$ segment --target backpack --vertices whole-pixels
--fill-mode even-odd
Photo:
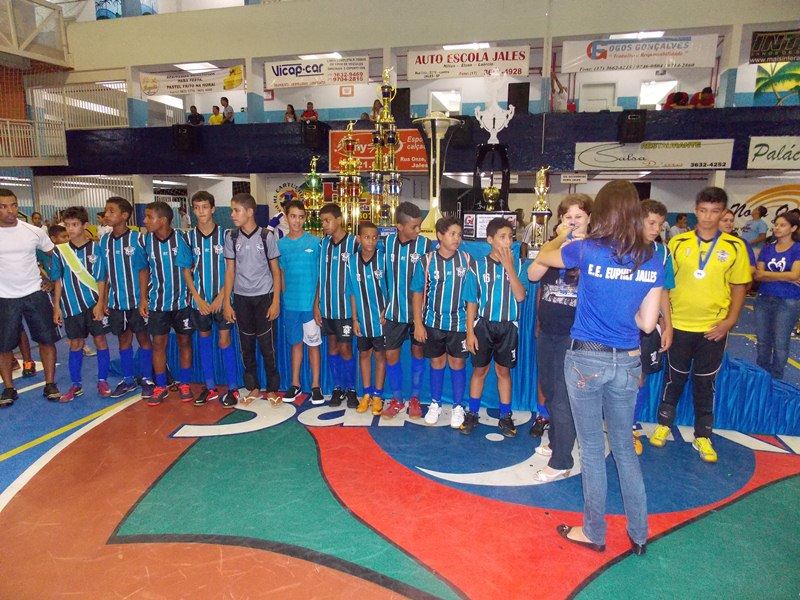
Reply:
[[[267,243],[268,235],[273,234],[268,229],[264,227],[260,227],[260,234],[265,255],[265,256],[269,264],[270,258],[268,252]],[[234,255],[234,261],[237,253],[236,243],[240,233],[240,228],[236,228],[230,231],[230,235],[232,243]]]

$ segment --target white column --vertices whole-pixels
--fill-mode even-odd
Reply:
[[[146,205],[154,201],[153,177],[149,175],[132,175],[133,189],[133,197],[134,205]]]
[[[245,64],[247,95],[247,114],[246,118],[248,123],[261,123],[266,122],[264,102],[264,61],[256,59],[252,57],[248,57]]]
[[[715,170],[710,173],[707,182],[708,186],[718,187],[724,189],[725,185],[726,177],[726,171],[722,170]]]
[[[250,173],[250,186],[251,194],[254,198],[257,205],[269,205],[269,196],[267,188],[267,174],[263,173]]]
[[[543,40],[543,50],[542,75],[540,92],[541,98],[540,102],[541,112],[546,113],[551,112],[551,89],[552,67],[552,36],[551,31],[552,9],[552,0],[548,0],[546,5],[545,22],[545,36]]]
[[[733,24],[726,33],[723,45],[719,68],[718,85],[715,106],[720,107],[733,107],[735,102],[735,91],[742,44],[743,28],[742,24]]]

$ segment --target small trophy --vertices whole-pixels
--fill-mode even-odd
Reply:
[[[545,166],[540,168],[536,175],[534,190],[536,197],[531,215],[531,227],[532,229],[527,258],[532,260],[536,258],[542,246],[547,240],[547,229],[548,221],[552,214],[547,199],[547,195],[549,190],[548,181],[548,176],[549,166]]]

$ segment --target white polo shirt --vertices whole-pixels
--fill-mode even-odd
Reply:
[[[41,278],[37,263],[36,253],[37,249],[47,252],[53,249],[54,245],[44,230],[20,220],[12,227],[0,227],[0,298],[20,298],[31,294],[41,289]]]

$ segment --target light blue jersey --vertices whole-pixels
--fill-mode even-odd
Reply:
[[[320,239],[305,231],[299,238],[293,239],[287,236],[280,238],[277,243],[280,252],[279,265],[284,274],[284,284],[282,308],[289,311],[305,312],[313,310],[313,303],[318,280],[318,270],[320,251]]]
[[[495,261],[487,255],[475,261],[475,271],[470,273],[469,279],[464,291],[464,301],[478,304],[478,317],[491,322],[518,321],[519,303],[512,292],[510,280],[505,268],[501,263]],[[515,262],[515,272],[522,282],[526,280],[527,263],[517,258]]]

